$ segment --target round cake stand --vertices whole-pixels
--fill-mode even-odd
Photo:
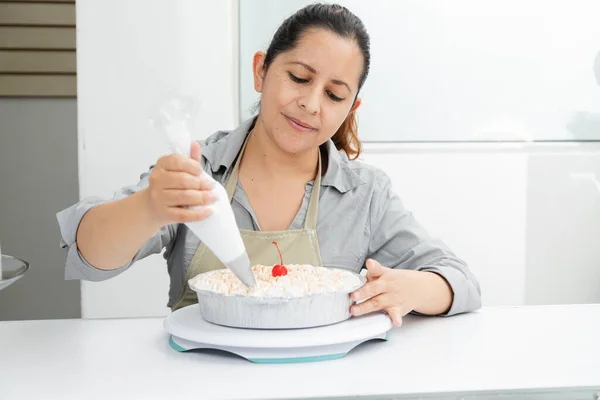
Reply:
[[[235,354],[255,363],[292,363],[322,361],[342,358],[358,345],[371,340],[387,340],[387,333],[393,326],[389,317],[382,312],[359,317],[353,317],[343,322],[331,325],[313,328],[285,330],[262,330],[233,328],[212,324],[202,319],[198,305],[196,304],[178,310],[169,315],[164,322],[165,329],[170,334],[169,343],[172,348],[181,352],[204,349],[215,349]]]

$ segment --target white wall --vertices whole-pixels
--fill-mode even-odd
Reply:
[[[594,61],[600,51],[600,25],[598,19],[600,4],[597,0],[559,1],[533,0],[368,0],[337,0],[361,18],[371,36],[371,72],[363,88],[360,125],[363,138],[370,141],[404,141],[547,140],[600,139],[600,83],[595,80]],[[283,19],[313,0],[253,0],[240,2],[241,41],[241,105],[245,115],[257,97],[252,84],[251,65],[252,55],[257,49],[266,50],[272,36]]]
[[[79,0],[77,6],[79,163],[80,196],[111,196],[115,189],[136,182],[139,176],[167,150],[163,141],[147,122],[153,106],[174,94],[183,93],[198,96],[202,102],[198,125],[197,138],[205,137],[216,130],[233,128],[237,119],[237,99],[236,36],[235,2],[230,0],[210,1],[182,0]],[[164,315],[167,311],[168,276],[162,256],[152,256],[115,279],[100,283],[82,282],[82,316],[89,317]]]
[[[496,144],[410,145],[368,145],[364,160],[382,168],[390,174],[396,190],[416,216],[432,233],[443,238],[457,253],[466,259],[481,281],[484,306],[507,305],[578,303],[600,302],[600,248],[596,245],[600,233],[600,189],[593,181],[600,173],[600,143],[500,145]]]
[[[395,189],[419,221],[434,235],[440,237],[458,254],[465,259],[481,281],[485,305],[517,305],[525,303],[526,242],[525,235],[527,186],[527,155],[507,149],[490,153],[488,146],[477,146],[488,150],[485,154],[463,146],[448,151],[436,146],[405,146],[381,147],[382,151],[371,151],[368,147],[364,160],[385,170],[390,174]]]
[[[469,262],[481,280],[485,305],[511,305],[540,303],[600,301],[600,247],[593,243],[600,234],[600,195],[590,178],[600,174],[600,149],[596,144],[518,145],[485,144],[423,145],[368,145],[363,160],[386,169],[407,205],[430,231],[442,237]],[[108,196],[118,187],[132,183],[165,150],[161,141],[146,123],[149,107],[168,93],[183,91],[198,94],[204,101],[199,138],[219,129],[231,129],[237,122],[237,41],[236,1],[154,0],[78,1],[79,123],[81,196],[95,195]],[[165,315],[168,281],[164,259],[157,255],[143,261],[117,278],[101,283],[82,283],[82,314],[86,318]]]

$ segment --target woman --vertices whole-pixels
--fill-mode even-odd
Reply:
[[[355,113],[362,101],[358,96],[368,74],[370,61],[369,37],[361,21],[347,9],[338,5],[315,4],[305,7],[282,23],[266,53],[256,52],[253,62],[254,85],[261,98],[258,115],[230,132],[217,132],[201,144],[193,143],[190,158],[174,155],[163,157],[144,175],[136,186],[124,188],[110,201],[87,199],[57,214],[64,246],[69,248],[66,269],[67,279],[105,280],[122,273],[136,261],[164,249],[171,281],[168,305],[174,310],[197,301],[185,282],[198,273],[223,267],[219,261],[183,223],[207,218],[208,209],[192,210],[181,206],[208,205],[214,201],[209,184],[199,176],[202,169],[227,186],[237,222],[247,246],[252,239],[251,262],[268,264],[263,253],[274,254],[272,242],[276,237],[287,242],[286,264],[300,263],[345,268],[358,272],[366,265],[368,283],[351,295],[356,300],[370,299],[352,307],[354,316],[384,309],[397,326],[408,312],[432,315],[451,315],[477,309],[481,303],[478,283],[463,261],[456,257],[443,243],[433,240],[415,220],[392,190],[389,178],[380,170],[355,161],[360,152]]]

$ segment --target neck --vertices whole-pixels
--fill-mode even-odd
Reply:
[[[287,153],[281,150],[268,136],[259,117],[255,126],[250,135],[242,161],[243,166],[250,169],[259,169],[269,177],[293,176],[305,178],[307,181],[314,180],[318,165],[319,148],[306,152],[294,154]]]

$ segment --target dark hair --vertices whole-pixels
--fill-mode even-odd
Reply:
[[[274,35],[266,53],[264,64],[265,72],[278,54],[294,48],[303,34],[310,28],[320,28],[328,30],[344,38],[355,40],[363,56],[363,70],[358,83],[358,92],[362,87],[368,75],[370,64],[370,39],[365,27],[360,19],[345,7],[337,4],[325,4],[317,3],[306,6],[289,17],[283,22]],[[358,138],[356,115],[352,112],[347,117],[333,137],[332,140],[338,150],[342,150],[351,158],[357,158],[361,150],[361,144]]]

